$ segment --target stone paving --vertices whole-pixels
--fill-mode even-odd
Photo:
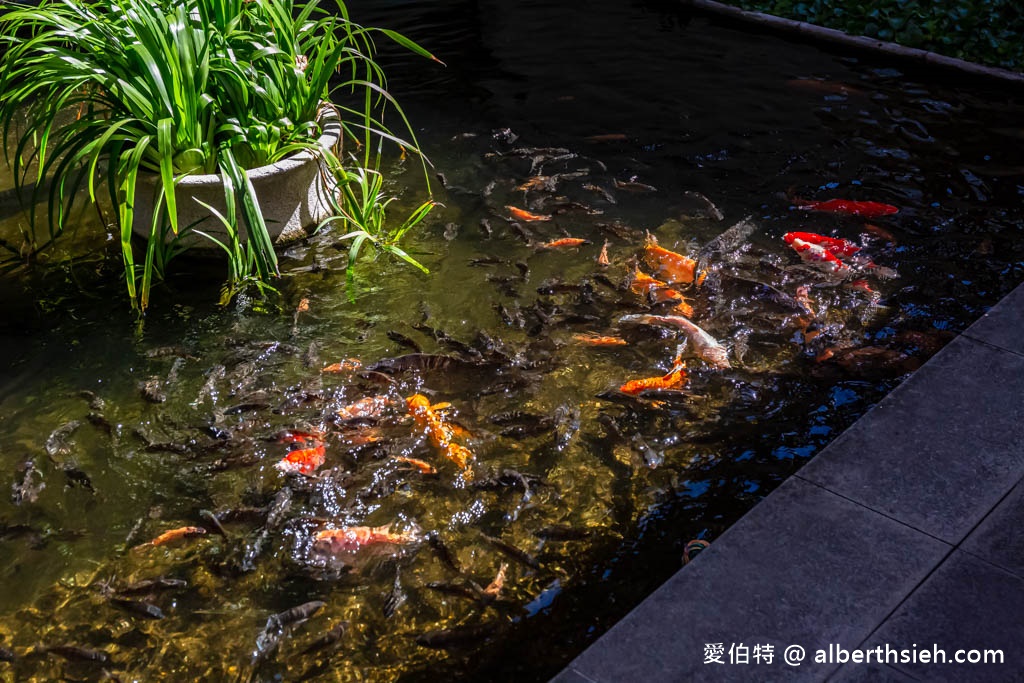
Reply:
[[[556,683],[593,683],[693,681],[1024,681],[1024,284],[958,337],[649,597],[552,680]],[[1003,663],[954,663],[959,650],[1002,650]],[[873,649],[871,663],[844,662],[838,650]],[[784,662],[787,647],[804,647],[806,656],[798,667]],[[705,662],[709,644],[722,643],[721,664]],[[765,659],[766,646],[772,646],[772,663]]]

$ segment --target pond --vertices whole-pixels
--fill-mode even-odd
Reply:
[[[122,680],[546,680],[680,566],[688,541],[714,541],[726,528],[1023,279],[1021,107],[1002,94],[939,84],[893,68],[713,25],[657,2],[596,3],[378,2],[353,19],[404,31],[447,62],[448,68],[387,54],[392,91],[401,99],[438,174],[434,194],[444,205],[406,245],[432,272],[428,276],[384,259],[360,265],[350,303],[339,231],[327,231],[282,251],[281,297],[264,302],[241,296],[223,310],[214,301],[221,271],[198,260],[182,260],[140,325],[122,297],[117,251],[79,231],[70,264],[7,273],[2,281],[4,373],[0,402],[0,560],[0,660],[3,680],[99,679],[108,673]],[[657,276],[647,232],[665,249],[695,257],[707,278],[674,288],[636,285],[636,269]],[[859,248],[838,274],[800,257],[782,238],[795,230],[845,239]],[[900,212],[874,217],[810,210],[811,203],[835,198],[885,203]],[[680,331],[671,319],[689,304],[693,320],[728,351],[727,366]],[[413,164],[394,159],[391,172],[404,206],[422,201],[425,190]],[[324,463],[309,474],[282,471],[292,449],[316,451],[322,443]],[[620,389],[647,377],[661,388],[633,395]],[[0,224],[7,238],[24,218],[14,214]],[[200,528],[165,544],[162,534],[186,527]],[[542,246],[566,237],[587,240],[578,246]],[[434,408],[408,408],[417,393]],[[688,376],[672,375],[678,353]]]

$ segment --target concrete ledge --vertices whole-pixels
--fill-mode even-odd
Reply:
[[[552,680],[562,683],[637,681],[862,680],[1024,680],[1024,487],[1024,312],[1023,285],[932,359],[719,538],[691,564],[670,579]],[[845,649],[888,647],[898,650],[944,650],[948,664],[901,661],[898,656],[872,663],[843,663],[837,653],[830,661],[814,662],[816,650]],[[953,655],[959,650],[1002,649],[1003,664],[952,664]],[[783,663],[784,652],[790,644],[804,647],[808,656],[798,667]],[[723,664],[705,663],[708,645],[721,642]],[[750,663],[730,663],[730,645],[735,658],[746,651]],[[763,656],[770,646],[772,662]],[[755,645],[763,657],[755,661]]]

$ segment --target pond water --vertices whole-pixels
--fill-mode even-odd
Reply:
[[[477,2],[378,2],[354,19],[404,31],[447,62],[447,68],[385,52],[392,83],[438,173],[434,194],[444,204],[406,245],[431,271],[429,277],[383,258],[358,267],[354,304],[348,300],[340,232],[325,232],[282,252],[281,297],[264,302],[242,297],[223,310],[214,303],[220,270],[183,259],[142,325],[126,310],[114,244],[90,237],[85,214],[70,264],[8,272],[2,281],[4,372],[0,398],[0,532],[0,660],[3,680],[99,679],[107,672],[123,680],[545,680],[680,566],[689,540],[713,541],[733,522],[1023,278],[1021,106],[1001,94],[923,81],[893,68],[720,27],[674,12],[671,3]],[[624,315],[677,315],[672,295],[628,286],[635,267],[655,273],[644,257],[647,231],[666,249],[697,257],[708,279],[674,287],[693,307],[692,319],[728,349],[728,369],[702,360],[693,341],[681,348],[687,383],[633,397],[617,390],[628,381],[670,374],[683,336],[664,324],[631,324]],[[839,277],[801,260],[781,237],[792,230],[842,237],[862,248]],[[873,218],[799,209],[800,202],[835,198],[881,202],[899,207],[897,214]],[[308,476],[274,468],[291,450],[322,443],[325,463]],[[389,171],[406,207],[425,197],[414,163],[395,161]],[[438,425],[473,455],[463,472],[427,434]],[[449,406],[412,420],[405,400],[416,393]],[[389,526],[355,551],[341,528]],[[149,542],[186,525],[207,531],[166,545]],[[564,236],[589,240],[576,248],[538,248]],[[341,410],[369,397],[381,397],[360,417]],[[592,346],[585,335],[619,336],[625,345]],[[322,368],[354,358],[362,367],[334,374]],[[15,214],[0,225],[9,240],[24,218]],[[316,439],[296,444],[296,432],[318,432]],[[551,219],[526,220],[508,206]],[[596,262],[606,243],[609,265]]]

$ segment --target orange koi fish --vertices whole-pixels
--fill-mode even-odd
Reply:
[[[537,248],[541,249],[572,248],[592,244],[589,240],[578,238],[567,237],[565,238],[557,239],[552,241],[539,244]]]
[[[577,343],[589,346],[598,347],[611,347],[628,345],[627,341],[619,337],[613,336],[600,336],[593,333],[585,333],[573,335],[573,340]]]
[[[826,249],[837,257],[849,257],[860,251],[860,247],[845,239],[828,237],[813,233],[801,232],[789,232],[782,237],[786,243],[791,245],[794,239],[799,239],[809,243],[818,245]]]
[[[669,390],[681,388],[687,381],[687,374],[681,359],[677,358],[674,363],[673,368],[670,372],[662,376],[631,380],[619,387],[621,393],[635,396],[649,390]]]
[[[610,262],[608,252],[608,248],[609,244],[608,240],[605,240],[601,250],[596,260],[598,265],[604,267],[609,266]]]
[[[308,298],[302,298],[299,303],[296,310],[297,313],[305,312],[309,311],[310,306]]]
[[[314,447],[290,451],[283,459],[273,466],[283,473],[297,473],[307,475],[312,473],[325,463],[325,447],[322,443]]]
[[[314,536],[313,551],[325,554],[338,554],[344,552],[352,553],[371,545],[380,544],[400,545],[414,542],[418,540],[417,535],[410,533],[392,533],[389,525],[378,527],[372,527],[360,526],[321,530]]]
[[[692,306],[686,301],[682,294],[670,288],[666,283],[651,277],[637,268],[631,276],[629,287],[634,293],[648,297],[657,303],[670,302],[679,302],[675,309],[683,315],[690,316],[693,312]]]
[[[514,218],[527,222],[544,221],[550,221],[553,217],[550,215],[545,215],[535,214],[525,210],[509,205],[504,206]]]
[[[798,238],[794,238],[789,245],[796,251],[803,261],[811,263],[828,273],[836,275],[845,276],[851,272],[850,266],[841,261],[827,249],[819,245],[806,242]]]
[[[437,472],[436,468],[423,460],[415,458],[400,456],[396,456],[395,460],[399,462],[413,467],[423,474],[431,475]]]
[[[347,358],[340,362],[325,367],[320,371],[323,373],[339,374],[353,372],[361,368],[362,364],[360,360],[355,358]]]
[[[697,265],[696,261],[680,254],[659,247],[656,238],[648,232],[645,242],[644,260],[647,265],[657,272],[655,273],[670,283],[681,283],[688,284],[696,281],[696,285],[700,286],[706,277],[706,272],[697,273]]]
[[[430,442],[445,457],[454,463],[461,469],[465,470],[474,456],[467,448],[454,442],[455,436],[465,431],[448,422],[439,414],[440,410],[449,404],[441,404],[431,405],[428,398],[420,394],[416,394],[407,398],[407,408],[419,427],[425,430]]]
[[[898,207],[882,203],[867,201],[857,201],[841,199],[833,199],[824,201],[818,201],[796,200],[798,209],[835,213],[839,213],[870,218],[895,214],[899,211]]]
[[[188,538],[192,538],[205,535],[207,534],[207,530],[201,527],[189,526],[185,526],[162,533],[158,536],[144,545],[158,546],[171,544]]]
[[[372,418],[379,417],[387,406],[391,405],[392,401],[387,396],[379,395],[378,396],[366,397],[361,399],[338,410],[337,413],[343,420],[349,420],[363,418]]]

